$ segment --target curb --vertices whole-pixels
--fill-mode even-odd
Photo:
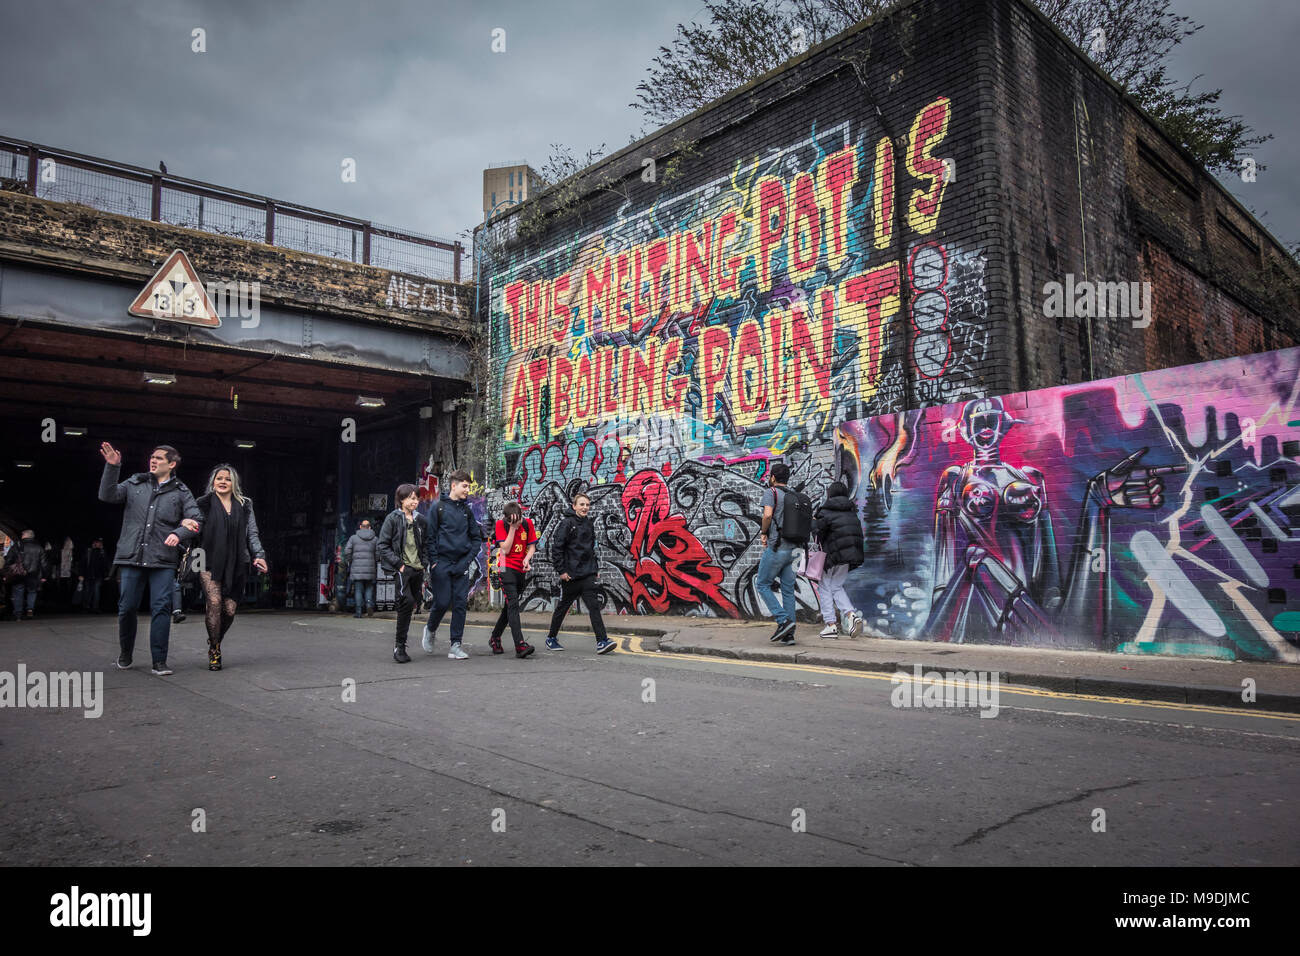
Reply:
[[[1097,697],[1121,697],[1147,701],[1222,707],[1245,713],[1261,710],[1292,714],[1300,712],[1300,695],[1258,693],[1255,701],[1248,704],[1242,701],[1240,688],[1189,685],[1128,679],[1064,676],[998,671],[999,682],[1010,686]],[[805,664],[849,670],[892,674],[900,670],[911,673],[917,661],[876,661],[844,658],[818,651],[797,651],[792,654],[752,647],[719,647],[661,640],[659,648],[661,652],[791,664]],[[958,671],[975,668],[938,667],[931,660],[920,664],[922,670]]]

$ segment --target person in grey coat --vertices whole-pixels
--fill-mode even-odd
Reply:
[[[375,604],[375,585],[377,577],[376,536],[368,519],[363,519],[360,524],[358,531],[350,537],[345,547],[344,559],[349,567],[349,577],[353,584],[355,607],[354,617],[359,618],[365,613],[373,615]]]
[[[148,473],[137,473],[124,481],[118,482],[122,454],[105,441],[100,450],[105,462],[98,495],[100,501],[125,504],[123,522],[113,563],[120,573],[120,595],[118,609],[120,654],[115,666],[124,669],[132,667],[138,607],[146,586],[149,590],[152,613],[150,635],[153,675],[164,676],[174,673],[166,666],[171,622],[173,581],[180,557],[180,544],[196,538],[202,520],[193,494],[173,473],[181,461],[179,453],[169,445],[156,446],[150,456]]]

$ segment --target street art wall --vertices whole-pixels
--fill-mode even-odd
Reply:
[[[505,422],[504,453],[509,485],[500,496],[519,499],[544,536],[577,489],[589,490],[601,539],[606,600],[619,612],[749,616],[761,613],[752,584],[759,554],[760,496],[770,463],[781,458],[795,469],[793,485],[819,499],[833,476],[835,425],[905,405],[905,375],[915,404],[984,396],[979,368],[987,348],[988,309],[982,249],[948,237],[941,225],[957,189],[947,162],[956,106],[949,96],[934,96],[907,108],[905,155],[895,162],[895,145],[875,121],[810,122],[802,134],[741,155],[714,151],[713,173],[651,191],[645,203],[624,202],[597,228],[552,231],[529,251],[487,267],[494,398]],[[558,585],[542,559],[526,606],[544,610],[558,595]],[[815,607],[813,590],[801,581],[800,603]],[[895,189],[896,169],[906,169],[905,188]]]
[[[838,470],[855,490],[867,542],[868,562],[849,578],[849,595],[880,636],[941,641],[1011,644],[1300,662],[1300,348],[1263,354],[848,422],[840,427]]]

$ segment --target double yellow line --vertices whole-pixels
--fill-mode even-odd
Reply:
[[[618,652],[643,656],[701,663],[708,662],[861,679],[896,683],[896,674],[795,663],[783,663],[684,653],[669,653],[644,649],[644,638],[634,635],[616,637],[619,644]],[[1208,705],[1147,700],[1099,695],[1087,695],[1000,684],[999,689],[1006,693],[1039,698],[1115,704],[1185,712],[1274,719],[1293,722],[1300,721],[1300,715],[1262,710],[1258,711]],[[912,674],[900,671],[908,682],[912,682]]]

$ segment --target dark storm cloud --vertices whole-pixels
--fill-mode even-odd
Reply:
[[[0,50],[11,85],[0,130],[13,136],[152,168],[165,159],[170,173],[450,237],[481,220],[481,169],[490,162],[520,158],[542,165],[552,142],[622,147],[641,123],[627,105],[656,46],[672,36],[675,22],[700,10],[699,1],[657,4],[630,20],[600,2],[447,4],[420,2],[206,2],[153,3],[47,1],[8,18]],[[340,173],[344,157],[357,161],[357,182],[343,183]],[[491,52],[492,29],[506,29],[506,53]],[[191,52],[194,28],[206,30],[206,53]]]
[[[643,123],[627,105],[659,45],[672,41],[675,23],[701,13],[701,0],[655,2],[582,0],[487,2],[462,5],[401,0],[373,3],[327,0],[143,2],[47,0],[9,7],[0,49],[7,89],[0,132],[151,168],[164,159],[171,173],[452,238],[481,219],[481,169],[490,162],[525,158],[540,167],[554,142],[619,149]],[[1177,7],[1208,26],[1180,50],[1174,67],[1183,80],[1204,72],[1206,83],[1224,87],[1224,107],[1278,138],[1257,152],[1269,169],[1253,184],[1227,183],[1242,202],[1260,212],[1280,239],[1300,239],[1300,212],[1291,185],[1297,178],[1293,100],[1296,14],[1292,0],[1266,0],[1229,4],[1214,0],[1180,0]],[[491,30],[506,29],[506,53],[491,53]],[[191,52],[191,30],[205,29],[207,53]],[[341,182],[342,159],[356,159],[357,182]]]

